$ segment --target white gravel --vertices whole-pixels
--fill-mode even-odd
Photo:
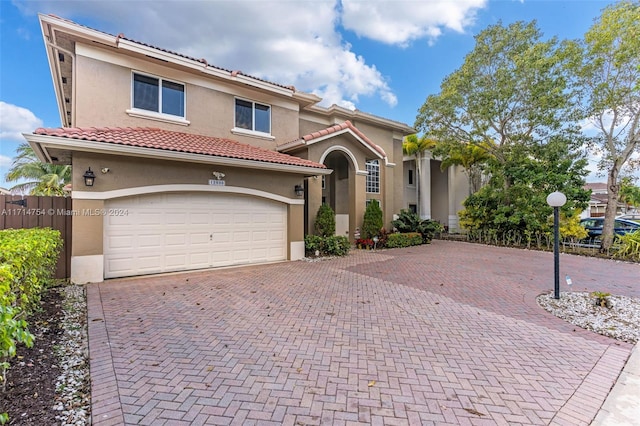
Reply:
[[[537,299],[539,305],[549,312],[575,325],[618,340],[636,344],[640,338],[640,298],[613,295],[609,296],[611,308],[597,306],[594,298],[589,292],[561,292],[558,300],[554,299],[552,294],[541,295]]]
[[[77,285],[69,285],[60,290],[63,297],[63,318],[61,326],[64,332],[60,342],[54,349],[59,360],[62,372],[56,381],[56,402],[53,409],[60,413],[56,417],[62,425],[84,426],[90,424],[90,383],[86,313],[86,302],[85,287]]]

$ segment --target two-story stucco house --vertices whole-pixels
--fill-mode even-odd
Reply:
[[[415,131],[406,124],[335,106],[327,108],[317,105],[322,100],[313,94],[208,64],[205,59],[197,59],[129,39],[122,34],[114,36],[50,15],[39,16],[62,123],[62,128],[38,130],[25,136],[42,161],[73,165],[72,282],[98,282],[106,278],[232,265],[300,259],[304,256],[304,234],[312,232],[316,212],[323,201],[336,211],[337,233],[353,239],[368,202],[380,202],[387,227],[395,214],[410,204],[405,198],[408,175],[404,169],[402,138]]]

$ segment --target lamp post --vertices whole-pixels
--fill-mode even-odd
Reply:
[[[559,208],[566,203],[566,196],[561,192],[557,191],[548,195],[546,200],[549,205],[554,208],[554,299],[560,299],[559,280]]]

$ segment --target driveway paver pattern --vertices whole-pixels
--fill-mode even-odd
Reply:
[[[257,424],[315,425],[319,424],[430,425],[495,425],[589,424],[597,413],[630,354],[632,346],[575,327],[537,307],[535,297],[553,287],[552,254],[437,240],[430,245],[404,249],[354,252],[347,257],[317,262],[297,262],[115,280],[88,286],[88,315],[94,425],[125,424]],[[640,265],[567,255],[561,257],[562,273],[572,275],[574,291],[597,290],[634,296],[640,294]]]

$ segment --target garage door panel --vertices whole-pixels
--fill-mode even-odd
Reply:
[[[167,212],[164,214],[165,222],[166,226],[176,226],[187,227],[189,223],[188,218],[184,213],[180,212]]]
[[[161,235],[155,234],[148,234],[146,235],[140,235],[137,241],[137,247],[141,249],[150,248],[155,248],[163,244],[165,238]]]
[[[187,234],[189,242],[194,245],[198,244],[201,245],[208,245],[211,239],[210,235],[212,235],[210,233],[205,231],[206,232],[191,232]]]
[[[159,212],[155,212],[142,210],[137,212],[132,213],[129,207],[129,215],[126,217],[130,217],[136,223],[147,227],[163,225],[164,221],[164,215]]]
[[[244,231],[237,231],[233,233],[233,244],[237,244],[246,243],[250,241],[251,233],[243,230]]]
[[[105,207],[128,209],[128,216],[105,216],[104,231],[105,278],[124,276],[280,260],[286,260],[286,208],[284,204],[259,198],[229,194],[193,193],[169,193],[131,197],[107,201]]]
[[[187,264],[187,255],[183,254],[174,254],[172,255],[165,255],[163,261],[163,268],[166,269],[168,268],[172,270],[176,270],[185,269],[185,265]]]
[[[133,244],[133,237],[129,235],[110,235],[105,239],[105,243],[106,247],[116,249],[125,249],[131,247]]]
[[[189,224],[193,226],[194,225],[206,225],[208,226],[210,222],[210,213],[208,212],[202,212],[200,213],[194,212],[189,214]]]

